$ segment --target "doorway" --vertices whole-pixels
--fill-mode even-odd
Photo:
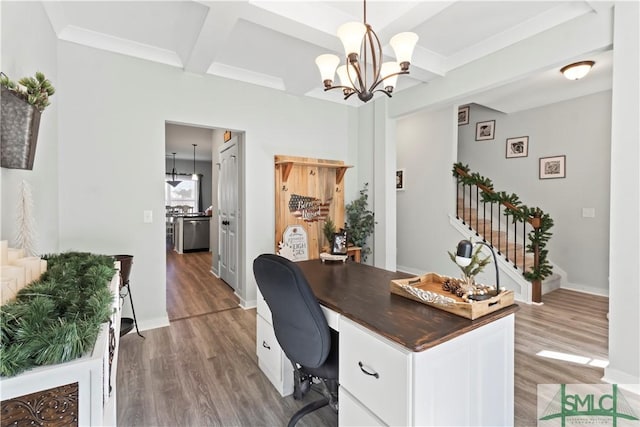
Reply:
[[[166,244],[166,292],[167,312],[170,321],[227,310],[239,306],[239,299],[232,288],[219,277],[220,273],[218,266],[219,253],[218,212],[218,183],[221,169],[220,147],[229,144],[224,142],[225,133],[224,129],[171,122],[167,122],[165,128],[165,150],[168,159],[172,159],[172,152],[189,149],[193,150],[193,143],[197,143],[197,150],[187,165],[176,161],[177,173],[186,176],[195,172],[199,175],[202,168],[200,162],[209,159],[210,172],[203,182],[199,183],[208,202],[202,204],[201,212],[211,207],[209,242],[209,250],[179,253],[172,244]],[[243,194],[240,187],[231,192],[237,200]],[[170,160],[166,165],[166,172],[171,174],[174,163]],[[239,166],[241,153],[235,152],[234,162]],[[176,138],[174,130],[178,125],[183,132]],[[198,141],[191,140],[192,135],[206,135]],[[240,229],[236,229],[233,233],[239,244]],[[237,258],[234,262],[234,273],[236,270]]]

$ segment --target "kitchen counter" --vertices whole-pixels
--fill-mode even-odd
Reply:
[[[202,213],[195,213],[191,214],[182,214],[172,216],[174,231],[174,250],[180,254],[192,251],[208,251],[210,247],[210,221],[211,217]]]

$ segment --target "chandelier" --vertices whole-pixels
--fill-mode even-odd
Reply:
[[[396,55],[396,61],[382,62],[382,47],[378,37],[366,20],[366,0],[364,0],[364,16],[363,23],[357,22],[348,22],[339,27],[337,33],[344,47],[346,58],[346,63],[338,67],[340,60],[338,56],[331,54],[324,54],[317,57],[315,61],[320,71],[324,86],[324,91],[342,88],[345,100],[356,93],[361,101],[366,102],[370,100],[375,92],[381,92],[390,97],[396,84],[398,76],[402,74],[409,74],[409,67],[413,51],[418,39],[417,34],[410,32],[400,33],[391,38],[390,43]],[[340,80],[340,85],[334,85],[334,79],[336,71]]]

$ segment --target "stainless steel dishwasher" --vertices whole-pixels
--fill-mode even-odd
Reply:
[[[183,251],[209,250],[210,242],[210,217],[185,217],[183,220]]]

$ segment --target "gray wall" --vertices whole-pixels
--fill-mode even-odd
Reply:
[[[0,201],[0,218],[1,226],[0,239],[9,241],[10,246],[16,237],[18,199],[21,182],[26,181],[31,187],[34,204],[33,212],[37,236],[36,251],[42,254],[58,252],[58,234],[59,228],[58,205],[58,112],[62,94],[58,92],[50,98],[51,104],[43,113],[41,118],[33,171],[1,168],[0,177],[1,196]],[[2,2],[1,26],[2,30],[1,44],[2,62],[2,71],[15,81],[27,76],[33,76],[36,71],[42,71],[55,88],[59,89],[56,48],[56,38],[42,5],[34,2]],[[91,208],[85,204],[80,196],[73,203],[80,210]],[[10,4],[11,13],[4,13]],[[29,25],[25,25],[25,17],[28,17]]]
[[[447,252],[453,250],[461,236],[448,224],[448,215],[454,213],[455,201],[455,181],[451,174],[451,166],[456,159],[455,146],[455,117],[458,113],[452,106],[438,111],[428,111],[414,114],[397,121],[397,167],[405,169],[405,190],[396,192],[397,214],[397,268],[402,271],[418,273],[435,272],[456,277],[461,273],[448,257]]]
[[[473,104],[470,111],[470,123],[459,127],[458,160],[469,165],[471,170],[491,179],[496,190],[517,194],[525,205],[539,207],[549,214],[554,221],[553,234],[548,246],[550,259],[567,273],[568,286],[604,295],[608,294],[609,212],[609,193],[611,130],[611,90],[543,107],[507,115]],[[566,178],[539,180],[539,157],[547,157],[566,154]],[[528,157],[506,159],[506,138],[529,136]],[[494,140],[475,141],[475,123],[486,120],[496,120]],[[582,208],[595,208],[595,218],[582,218]]]
[[[202,209],[205,210],[211,205],[213,205],[212,200],[212,162],[204,161],[196,161],[196,172],[202,175],[201,183],[202,189]],[[193,171],[193,160],[175,159],[175,165],[176,173],[192,175]],[[166,172],[171,173],[173,166],[173,158],[166,158]],[[207,147],[211,146],[212,142],[208,141]],[[210,148],[202,148],[207,150]]]

